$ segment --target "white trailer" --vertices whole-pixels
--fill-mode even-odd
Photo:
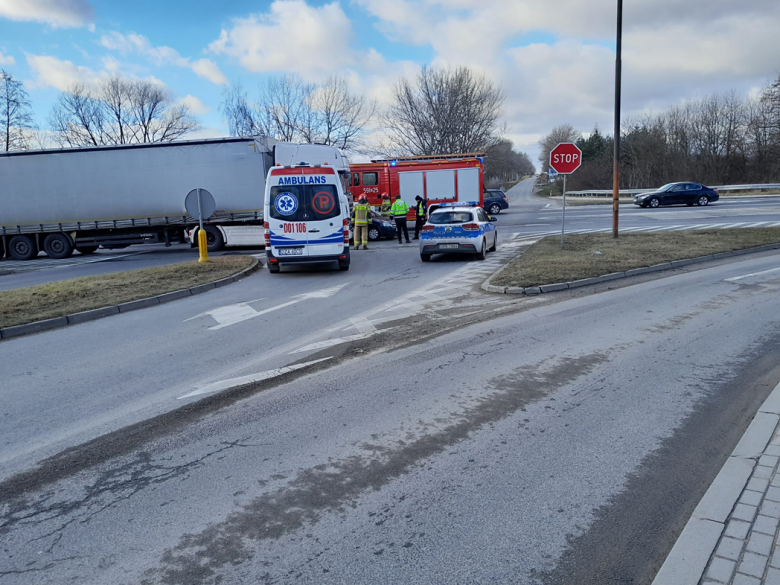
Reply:
[[[341,173],[348,172],[348,163],[337,149],[327,146],[282,144],[266,137],[250,137],[183,141],[169,143],[13,152],[0,154],[0,259],[6,254],[20,260],[34,258],[42,250],[53,258],[66,258],[76,250],[87,255],[99,247],[116,248],[147,242],[184,243],[198,222],[187,214],[184,203],[187,194],[194,189],[206,189],[214,197],[217,210],[204,227],[211,251],[226,245],[263,244],[263,201],[266,174],[274,164],[277,147],[283,164],[304,152],[334,166]]]

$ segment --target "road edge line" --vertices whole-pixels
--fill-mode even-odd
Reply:
[[[756,464],[772,437],[780,419],[780,384],[779,382],[760,407],[741,439],[697,505],[654,579],[651,585],[688,585],[700,581],[725,528],[727,519],[747,485]]]
[[[58,317],[4,328],[0,328],[0,340],[10,339],[98,319],[117,314],[121,314],[157,305],[206,292],[240,280],[262,268],[262,264],[258,258],[253,258],[252,264],[235,275],[192,287],[113,305]]]
[[[689,265],[773,250],[780,249],[780,243],[778,243],[720,253],[673,261],[647,267],[641,267],[624,271],[562,283],[558,283],[528,287],[497,286],[491,284],[492,279],[502,272],[509,264],[504,265],[497,271],[491,275],[481,284],[480,288],[488,293],[537,295],[542,293],[575,288],[617,279],[627,278],[641,274],[664,271]]]

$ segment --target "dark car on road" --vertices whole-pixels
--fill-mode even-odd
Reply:
[[[499,190],[488,190],[484,192],[484,198],[483,209],[493,215],[498,215],[500,211],[509,207],[509,204],[505,193]]]
[[[392,220],[384,218],[378,213],[374,211],[369,211],[370,222],[368,228],[368,237],[370,241],[376,241],[387,238],[397,238],[397,233],[395,224]],[[354,221],[350,220],[351,231],[354,233]]]
[[[634,198],[633,203],[641,207],[648,207],[655,208],[665,205],[685,204],[689,206],[697,205],[704,206],[719,199],[718,191],[700,184],[691,182],[680,182],[678,183],[669,183],[656,190],[649,192],[637,194]]]

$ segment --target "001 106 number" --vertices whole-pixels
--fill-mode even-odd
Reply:
[[[283,226],[283,233],[306,233],[307,229],[305,223],[284,223]]]

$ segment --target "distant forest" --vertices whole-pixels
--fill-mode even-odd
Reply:
[[[755,96],[743,96],[733,92],[713,95],[674,106],[662,113],[624,121],[621,132],[620,188],[648,188],[676,181],[694,181],[709,185],[768,183],[780,182],[780,77]],[[602,134],[596,127],[586,139],[569,124],[556,128],[540,141],[541,150],[540,161],[547,171],[550,148],[559,142],[574,141],[583,152],[583,165],[568,179],[569,190],[612,188],[613,136]]]

